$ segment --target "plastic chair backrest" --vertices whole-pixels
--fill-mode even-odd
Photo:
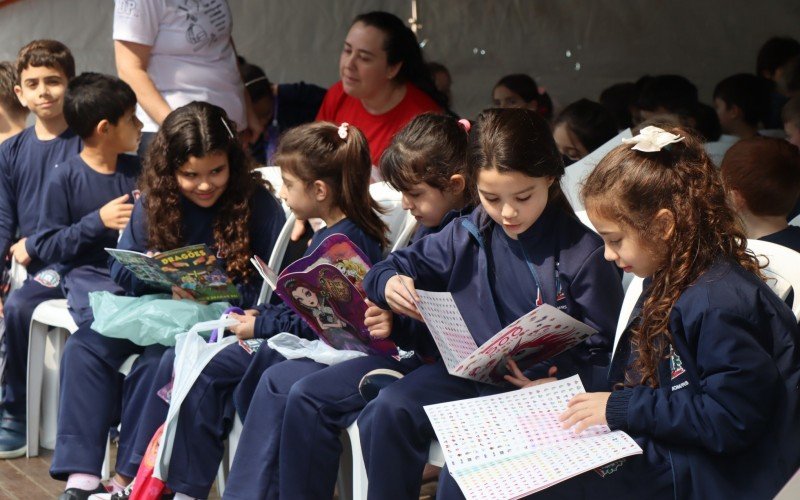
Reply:
[[[283,184],[283,180],[281,176],[280,167],[274,166],[267,166],[261,167],[255,169],[256,172],[260,173],[263,179],[267,180],[271,185],[274,191],[274,194],[278,199],[284,209],[287,217],[290,211],[289,207],[278,196],[281,188]]]
[[[405,221],[402,230],[391,248],[392,252],[398,249],[406,247],[417,229],[418,225],[415,217],[409,212],[407,212]]]
[[[626,289],[622,306],[620,312],[616,329],[612,353],[616,352],[617,347],[623,332],[632,318],[631,315],[636,304],[643,291],[643,279],[632,275],[632,279]],[[626,275],[631,274],[626,272]]]
[[[790,221],[789,220],[789,225],[800,227],[800,215],[798,215]]]
[[[276,241],[269,259],[267,263],[269,267],[277,273],[280,271],[280,267],[290,240],[291,233],[296,219],[293,213],[289,212],[287,219]],[[264,280],[259,297],[258,304],[262,304],[269,301],[273,290]]]
[[[402,233],[407,221],[406,211],[402,206],[402,194],[393,188],[386,182],[377,182],[370,185],[370,193],[373,199],[379,203],[387,212],[381,215],[381,219],[386,223],[389,228],[389,235],[388,233],[389,244],[385,252],[387,254],[395,245]]]
[[[763,271],[767,278],[767,283],[774,292],[783,300],[787,298],[790,291],[794,291],[793,302],[790,307],[796,318],[800,321],[800,253],[778,244],[758,240],[748,239],[747,243],[748,249],[752,251],[766,267]]]

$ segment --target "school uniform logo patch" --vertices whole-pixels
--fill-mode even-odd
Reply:
[[[45,270],[41,271],[34,276],[34,280],[43,286],[49,288],[54,288],[58,286],[60,282],[60,277],[58,273],[54,270],[50,269]]]
[[[594,469],[597,474],[602,478],[608,475],[612,474],[620,469],[625,462],[624,458]]]
[[[685,373],[685,369],[683,368],[681,359],[672,346],[670,348],[670,359],[671,379],[673,380]]]

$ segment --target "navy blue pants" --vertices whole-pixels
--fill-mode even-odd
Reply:
[[[6,326],[5,339],[7,348],[5,374],[5,385],[3,395],[3,408],[17,418],[23,418],[26,414],[26,397],[27,361],[31,318],[34,310],[38,305],[47,300],[64,298],[63,290],[57,284],[53,287],[44,286],[30,276],[20,288],[11,293],[4,304],[5,328]]]
[[[387,368],[406,373],[420,365],[416,359],[401,361],[381,356],[365,356],[331,366],[320,364],[308,359],[289,360],[271,367],[264,372],[253,397],[225,493],[225,499],[328,498],[333,496],[341,451],[340,435],[343,429],[353,423],[366,403],[358,392],[358,384],[365,373],[378,368]]]
[[[170,463],[167,485],[174,491],[198,498],[206,498],[215,479],[218,468],[224,452],[224,442],[230,431],[234,417],[233,391],[246,374],[250,378],[255,378],[270,366],[286,359],[264,344],[255,355],[249,354],[235,342],[216,355],[201,373],[181,406],[176,436]]]
[[[86,322],[67,341],[60,368],[60,395],[56,446],[50,470],[52,478],[64,480],[72,473],[100,475],[109,428],[121,422],[120,439],[116,470],[125,471],[136,470],[131,464],[132,444],[138,429],[140,413],[148,396],[156,366],[160,360],[165,347],[158,345],[143,347],[126,340],[106,337],[92,330]],[[126,378],[117,371],[129,356],[134,354],[139,355]]]
[[[536,500],[575,500],[579,499],[606,500],[638,500],[644,498],[658,500],[674,500],[675,495],[671,468],[668,462],[661,461],[651,462],[645,454],[626,458],[619,462],[612,463],[596,470],[592,470],[557,484],[527,497]],[[461,500],[465,498],[456,482],[445,467],[440,474],[436,495],[437,500]]]
[[[419,497],[422,475],[428,456],[431,440],[435,438],[435,434],[422,406],[505,392],[512,388],[488,385],[449,375],[442,361],[422,366],[382,390],[377,398],[366,405],[358,419],[362,449],[369,481],[368,497],[378,499],[415,499]]]

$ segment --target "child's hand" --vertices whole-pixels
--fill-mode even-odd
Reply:
[[[411,317],[420,321],[424,321],[417,308],[416,304],[420,299],[416,291],[413,280],[409,276],[397,275],[389,279],[386,284],[385,291],[386,301],[394,312]]]
[[[124,229],[130,219],[134,205],[130,203],[126,203],[130,195],[125,194],[109,202],[102,207],[99,212],[100,218],[106,228],[117,230]]]
[[[305,220],[297,219],[294,224],[290,237],[290,241],[299,241],[301,237],[305,234]]]
[[[27,237],[21,239],[10,247],[9,252],[12,257],[20,264],[23,266],[27,266],[31,262],[31,258],[28,253],[26,249],[25,245]]]
[[[4,316],[3,303],[2,298],[0,298],[0,318],[4,318]]]
[[[364,325],[367,327],[371,337],[375,339],[385,339],[390,335],[393,321],[393,315],[391,311],[387,311],[380,308],[370,301],[366,301],[369,307],[365,313]]]
[[[255,316],[247,315],[242,315],[231,313],[227,317],[235,319],[241,323],[227,328],[234,333],[238,339],[245,340],[253,338],[254,334]]]
[[[600,392],[596,393],[584,393],[576,395],[569,401],[567,410],[558,417],[561,422],[564,429],[572,428],[578,434],[591,426],[598,425],[607,425],[606,414],[606,410],[607,402],[610,396],[611,392]]]
[[[173,285],[171,289],[172,293],[172,299],[175,300],[183,300],[181,299],[196,301],[194,297],[191,292],[180,287]]]
[[[507,366],[513,374],[504,375],[504,379],[519,388],[531,387],[556,381],[557,367],[555,366],[551,366],[548,371],[548,376],[549,377],[535,380],[531,380],[524,375],[516,363],[512,358],[507,361]]]

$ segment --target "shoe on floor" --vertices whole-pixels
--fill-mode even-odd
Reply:
[[[134,481],[130,482],[123,490],[112,493],[104,491],[100,493],[96,493],[91,495],[88,500],[129,500],[133,490],[134,485]]]
[[[363,376],[359,384],[358,390],[365,401],[369,402],[376,398],[381,390],[390,384],[403,377],[403,374],[397,371],[388,369],[376,369],[369,372]]]
[[[26,441],[26,423],[24,418],[16,418],[4,410],[0,423],[0,459],[10,459],[25,456],[27,450]]]
[[[88,500],[93,495],[100,493],[108,493],[104,486],[101,484],[94,490],[84,490],[77,488],[70,488],[66,490],[60,494],[57,500]]]

